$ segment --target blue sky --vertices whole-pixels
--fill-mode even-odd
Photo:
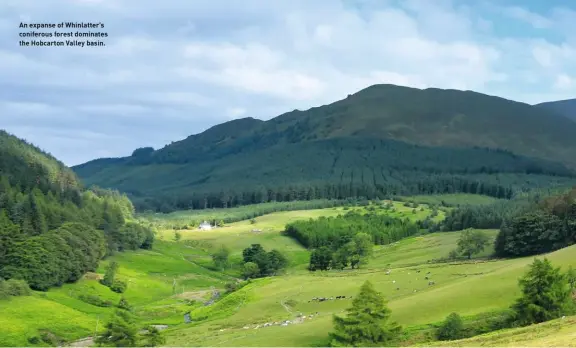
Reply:
[[[136,147],[151,146],[158,148],[219,123],[242,117],[269,119],[287,111],[327,104],[375,83],[389,83],[422,88],[431,87],[467,89],[530,103],[576,98],[576,0],[474,0],[274,0],[1,0],[0,5],[0,127],[45,149],[70,166],[100,157],[128,156]],[[107,47],[18,47],[18,24],[22,22],[92,21],[106,23]]]

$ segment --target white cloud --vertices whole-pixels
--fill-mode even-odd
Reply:
[[[235,108],[230,108],[226,110],[226,114],[229,118],[234,119],[242,116],[246,114],[247,110],[243,108],[239,107],[233,107]]]
[[[572,90],[576,87],[575,82],[575,80],[569,76],[565,74],[561,74],[556,77],[556,80],[554,84],[554,87],[561,90]]]
[[[524,21],[528,23],[534,27],[540,29],[548,28],[552,25],[552,21],[550,19],[521,7],[515,6],[511,7],[503,8],[503,11],[508,15],[513,18]]]
[[[100,154],[123,155],[140,146],[161,147],[164,143],[199,132],[212,125],[234,118],[249,116],[269,118],[296,108],[303,109],[332,102],[375,83],[389,83],[421,88],[430,87],[469,89],[528,102],[561,99],[573,92],[576,69],[576,11],[559,8],[538,14],[521,7],[505,7],[505,23],[480,6],[447,0],[408,0],[400,2],[368,0],[246,0],[242,1],[208,0],[183,1],[121,0],[6,0],[0,3],[0,38],[0,80],[0,125],[29,138],[70,163],[92,159]],[[105,48],[22,48],[15,46],[20,18],[35,22],[86,21],[104,21],[108,35]],[[535,38],[506,31],[510,21],[528,22],[537,29]],[[83,131],[110,135],[105,142],[89,136],[84,142],[81,153],[75,152],[79,141],[73,137]],[[45,131],[51,125],[61,133]],[[70,146],[66,146],[66,133],[70,134]],[[502,9],[496,0],[491,7]],[[28,125],[30,119],[39,123],[35,126]]]

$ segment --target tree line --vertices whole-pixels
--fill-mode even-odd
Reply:
[[[564,166],[553,162],[519,156],[503,150],[472,148],[467,149],[417,146],[395,141],[360,138],[338,138],[292,144],[284,144],[269,148],[256,147],[249,149],[243,146],[232,156],[223,148],[224,153],[218,155],[202,146],[194,152],[182,144],[169,150],[154,151],[155,160],[139,170],[153,185],[143,185],[141,180],[121,182],[114,176],[141,164],[132,163],[133,157],[97,161],[76,167],[76,171],[90,182],[119,189],[128,193],[139,211],[169,212],[174,210],[224,208],[275,201],[284,202],[323,199],[342,199],[363,197],[371,200],[377,198],[383,199],[399,195],[462,193],[481,194],[499,198],[510,198],[519,192],[529,189],[575,182],[575,174]],[[172,173],[165,170],[164,163],[178,163],[187,175],[171,178]],[[158,155],[170,153],[168,162],[160,161]],[[182,160],[190,156],[194,157],[194,161]],[[106,168],[106,176],[99,175]]]
[[[488,229],[500,229],[495,242],[495,255],[501,257],[516,257],[533,255],[545,253],[576,244],[576,187],[569,190],[564,190],[558,194],[558,190],[545,192],[537,191],[522,195],[509,200],[503,200],[488,205],[472,206],[461,206],[449,212],[440,228],[445,231],[453,231],[471,228]]]
[[[287,225],[284,233],[293,238],[307,248],[312,249],[309,267],[310,271],[334,269],[343,269],[349,266],[353,269],[365,263],[371,255],[374,244],[381,245],[392,243],[403,238],[417,234],[419,230],[418,225],[406,219],[400,219],[381,214],[372,213],[362,214],[351,211],[343,215],[339,215],[335,217],[322,217],[315,219],[296,221]]]

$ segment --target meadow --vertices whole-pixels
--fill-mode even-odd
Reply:
[[[468,347],[473,346],[495,346],[502,347],[511,346],[516,347],[520,346],[533,347],[576,347],[576,316],[572,316],[558,319],[528,327],[496,331],[467,339],[439,343],[437,342],[430,345],[432,346]]]
[[[310,272],[306,270],[310,252],[294,241],[281,233],[287,223],[298,220],[337,215],[352,210],[363,212],[369,211],[417,220],[426,219],[432,212],[429,206],[408,207],[402,202],[394,202],[394,211],[382,209],[380,205],[284,211],[256,217],[254,221],[247,220],[230,223],[210,231],[166,228],[157,231],[157,239],[153,249],[119,253],[103,261],[96,272],[87,274],[81,281],[30,296],[16,297],[0,302],[0,346],[30,346],[29,339],[48,332],[68,342],[89,336],[103,326],[113,312],[115,307],[99,307],[80,300],[81,295],[91,295],[116,305],[122,296],[97,282],[109,261],[117,261],[120,265],[118,277],[128,282],[128,290],[123,295],[133,307],[140,323],[170,325],[165,332],[168,346],[325,346],[333,314],[342,313],[365,280],[370,280],[387,298],[394,317],[412,336],[407,338],[407,343],[437,345],[425,334],[452,312],[456,312],[468,319],[505,310],[519,294],[517,278],[525,272],[533,257],[507,260],[489,260],[490,247],[471,260],[446,261],[447,254],[455,247],[461,232],[441,232],[414,236],[389,245],[377,246],[368,264],[357,270]],[[209,306],[203,305],[214,289],[223,290],[225,283],[237,280],[242,250],[254,243],[260,243],[266,250],[278,249],[288,257],[291,265],[282,276],[258,279]],[[513,345],[527,336],[507,330],[476,337],[455,345],[481,345],[485,342],[494,342],[498,345]],[[533,342],[543,342],[559,332],[569,338],[569,328],[575,323],[571,319],[558,325],[542,326]],[[210,254],[224,244],[231,252],[231,267],[224,272],[213,268]],[[554,264],[565,268],[576,263],[573,257],[576,247],[570,247],[547,255]],[[334,297],[343,295],[346,299],[321,302],[311,301],[312,297]],[[285,326],[262,326],[267,323],[279,322],[290,319],[296,323]],[[189,311],[194,323],[185,324],[182,315]],[[444,218],[445,210],[439,210],[434,220],[439,221]],[[497,230],[484,230],[493,240]],[[182,236],[178,242],[174,240],[175,230]],[[429,287],[426,276],[436,284]],[[298,319],[298,314],[305,315],[306,319]]]
[[[504,310],[520,295],[517,280],[527,269],[533,257],[510,260],[475,260],[471,262],[461,262],[434,264],[425,262],[418,266],[407,267],[390,265],[391,273],[386,275],[385,269],[369,267],[355,271],[341,271],[286,276],[254,281],[251,287],[243,288],[230,296],[241,297],[245,302],[240,306],[235,304],[227,308],[218,308],[220,312],[225,311],[229,317],[203,321],[195,325],[184,326],[168,331],[168,345],[229,346],[293,346],[326,345],[327,332],[332,328],[332,314],[338,314],[350,305],[350,299],[321,302],[308,302],[314,297],[348,296],[355,295],[360,285],[366,280],[370,280],[386,297],[392,310],[392,318],[408,329],[440,322],[453,311],[465,317]],[[571,247],[546,255],[554,264],[565,268],[569,265],[576,266],[576,260],[572,257],[576,247]],[[318,315],[297,325],[262,327],[265,323],[294,319],[297,312],[307,316],[317,311]],[[419,241],[445,238],[442,233],[427,235]],[[423,278],[428,271],[437,285],[430,286]],[[399,246],[394,253],[402,254],[405,250]],[[433,253],[442,254],[441,248],[437,248]],[[420,243],[416,241],[405,245]]]

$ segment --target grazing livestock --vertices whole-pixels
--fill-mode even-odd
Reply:
[[[428,285],[431,286],[431,285],[435,285],[435,282],[433,281],[429,281]]]

